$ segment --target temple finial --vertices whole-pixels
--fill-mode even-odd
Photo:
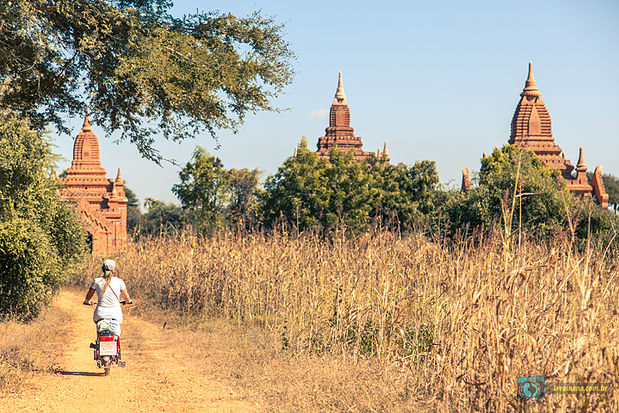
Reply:
[[[335,105],[347,105],[346,98],[344,91],[342,77],[342,72],[339,72],[338,86],[337,89],[333,103]]]
[[[86,106],[85,111],[85,116],[83,124],[83,129],[87,128],[91,128],[91,125],[89,119],[89,108],[90,107]]]
[[[529,64],[528,75],[527,79],[525,83],[525,87],[521,95],[522,96],[542,96],[538,89],[533,74],[532,63],[530,60]]]
[[[117,176],[115,182],[119,184],[124,182],[123,178],[122,177],[120,167],[118,167]]]
[[[577,165],[577,170],[582,170],[586,171],[587,167],[585,162],[584,160],[583,151],[582,147],[580,147],[579,152],[579,157]]]
[[[390,155],[387,147],[387,143],[385,140],[383,151],[383,156],[388,159],[390,158]]]

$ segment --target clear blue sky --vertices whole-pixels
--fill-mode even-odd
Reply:
[[[615,0],[569,1],[368,1],[207,1],[175,0],[174,13],[180,15],[198,8],[246,15],[257,9],[285,24],[286,38],[297,55],[295,80],[275,103],[288,111],[250,116],[236,135],[226,131],[220,133],[220,149],[207,133],[196,139],[177,144],[161,141],[158,147],[167,156],[183,164],[188,161],[196,145],[201,145],[222,159],[226,168],[257,168],[264,171],[263,178],[277,170],[304,134],[313,149],[328,124],[328,118],[314,116],[330,107],[336,88],[338,71],[342,71],[345,90],[356,135],[362,137],[364,149],[374,151],[387,140],[393,162],[412,164],[417,160],[428,159],[436,161],[442,183],[459,184],[462,167],[477,171],[481,154],[505,143],[509,137],[511,120],[526,78],[529,60],[533,61],[535,78],[551,116],[554,138],[575,165],[579,146],[583,147],[585,160],[590,170],[600,163],[606,172],[619,176],[619,2]],[[128,184],[143,202],[145,196],[178,203],[170,188],[178,181],[178,167],[168,164],[161,167],[142,159],[129,143],[116,144],[104,138],[104,130],[93,125],[101,144],[102,161],[110,176],[114,176],[119,165]],[[69,167],[73,141],[83,120],[74,118],[75,132],[72,136],[56,136],[57,151],[68,159],[59,166]]]

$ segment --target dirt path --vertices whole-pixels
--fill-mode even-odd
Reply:
[[[0,411],[79,412],[108,411],[163,411],[168,412],[185,411],[257,411],[256,405],[238,399],[230,389],[213,378],[207,376],[192,365],[192,360],[179,353],[178,346],[174,346],[170,336],[175,333],[126,314],[122,328],[123,359],[127,364],[126,369],[113,367],[108,377],[102,375],[103,369],[97,369],[89,343],[94,341],[95,330],[92,320],[92,309],[81,305],[83,297],[75,292],[63,291],[53,304],[74,315],[71,337],[67,339],[67,346],[63,349],[50,349],[50,351],[64,351],[66,355],[62,369],[55,373],[41,373],[33,388],[24,393],[0,400]]]

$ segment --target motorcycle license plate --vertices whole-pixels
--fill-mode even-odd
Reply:
[[[99,343],[99,354],[103,356],[106,355],[116,355],[117,353],[117,342],[115,341],[107,341],[105,342],[103,341]]]

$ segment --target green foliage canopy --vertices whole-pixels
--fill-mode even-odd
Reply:
[[[125,181],[124,191],[128,201],[127,204],[127,227],[128,233],[133,233],[136,229],[138,225],[142,215],[140,210],[139,201],[136,194],[127,186]]]
[[[48,144],[39,133],[30,130],[28,122],[3,112],[0,116],[0,314],[12,314],[28,317],[36,316],[41,307],[47,302],[53,292],[59,288],[64,278],[64,272],[83,251],[86,231],[72,206],[60,200],[56,181],[47,178],[51,157]]]
[[[544,166],[534,153],[522,150],[512,145],[506,145],[499,149],[495,149],[491,155],[483,159],[479,179],[479,185],[464,194],[455,193],[445,199],[439,212],[449,219],[449,231],[453,233],[467,227],[474,228],[483,226],[487,229],[498,223],[505,224],[507,219],[510,228],[521,228],[532,233],[549,234],[559,229],[565,228],[567,212],[573,207],[573,199],[556,173]]]
[[[269,103],[292,79],[291,61],[294,57],[282,35],[282,26],[258,13],[242,18],[227,14],[197,12],[177,19],[169,14],[172,2],[165,0],[10,0],[0,4],[0,107],[13,110],[31,119],[32,126],[40,130],[50,122],[66,133],[62,115],[82,115],[85,104],[90,104],[94,120],[110,134],[120,131],[120,138],[132,141],[144,156],[159,161],[161,156],[154,147],[154,134],[162,134],[166,139],[181,140],[207,129],[213,136],[218,128],[236,129],[246,114],[262,110],[278,110]]]
[[[154,235],[178,233],[181,229],[189,223],[189,219],[186,212],[176,205],[147,197],[144,203],[147,212],[140,216],[136,231],[138,235]]]
[[[14,315],[28,318],[36,316],[44,305],[49,299],[49,292],[57,289],[60,285],[62,277],[58,272],[60,268],[58,259],[50,243],[50,238],[41,227],[34,222],[23,218],[13,218],[0,222],[0,275],[0,315]]]
[[[416,162],[412,168],[404,164],[389,165],[374,157],[365,162],[354,160],[351,154],[334,149],[330,154],[330,160],[320,159],[317,154],[308,149],[307,140],[303,137],[297,151],[297,156],[287,159],[277,173],[266,180],[262,208],[265,225],[272,225],[280,220],[303,230],[318,226],[324,229],[330,229],[339,226],[356,231],[364,231],[373,221],[380,225],[392,226],[401,225],[409,226],[433,208],[432,196],[439,181],[434,162],[426,161]]]
[[[605,188],[609,196],[609,203],[614,204],[616,210],[619,203],[619,178],[609,174],[603,174],[602,176]]]
[[[403,163],[395,165],[388,165],[378,162],[374,163],[373,176],[375,182],[374,186],[379,189],[377,207],[373,213],[374,217],[379,218],[384,226],[398,225],[402,227],[409,227],[419,219],[432,212],[435,206],[435,193],[439,180],[434,161],[423,160],[417,162],[411,167]]]
[[[542,238],[550,239],[560,231],[571,232],[581,247],[584,241],[591,236],[604,242],[615,239],[619,228],[619,219],[612,212],[603,210],[589,198],[574,197],[566,188],[557,171],[546,168],[533,152],[523,150],[511,145],[506,145],[499,149],[495,149],[491,156],[482,159],[478,186],[464,193],[460,191],[448,191],[437,194],[437,203],[439,207],[433,217],[435,229],[442,229],[446,224],[448,233],[454,234],[460,231],[482,227],[489,230],[498,224],[503,232],[515,234],[517,229]]]
[[[262,208],[266,225],[272,225],[281,218],[290,223],[294,223],[301,229],[311,228],[319,224],[324,217],[324,212],[327,208],[328,202],[327,198],[326,173],[328,164],[324,159],[320,159],[317,154],[308,149],[307,141],[304,137],[300,143],[296,158],[292,157],[287,159],[279,168],[276,174],[267,178],[265,185],[265,191]]]
[[[249,226],[255,223],[256,219],[259,172],[257,169],[251,170],[244,168],[226,170],[220,159],[209,154],[204,148],[198,147],[194,152],[192,158],[179,173],[181,182],[173,186],[172,190],[181,201],[183,208],[191,212],[194,225],[200,229],[207,229],[232,223],[238,223],[242,222]]]

